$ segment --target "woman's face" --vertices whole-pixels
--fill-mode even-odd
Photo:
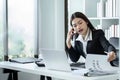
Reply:
[[[83,18],[76,18],[72,20],[72,25],[74,29],[78,34],[82,35],[86,35],[87,33],[88,26],[86,25],[89,24],[82,19]]]

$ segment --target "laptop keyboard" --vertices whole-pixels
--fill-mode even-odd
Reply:
[[[73,67],[81,68],[85,68],[85,63],[78,62],[76,63],[71,63],[70,66]]]

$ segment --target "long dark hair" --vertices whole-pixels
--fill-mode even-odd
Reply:
[[[73,19],[78,18],[82,18],[85,22],[89,23],[87,25],[93,32],[95,29],[88,18],[82,13],[80,12],[76,12],[72,14],[70,21],[70,25],[73,26],[72,23]]]

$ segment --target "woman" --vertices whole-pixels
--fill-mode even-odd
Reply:
[[[107,54],[108,56],[108,60],[109,62],[113,61],[116,57],[116,49],[110,44],[106,38],[105,39],[104,32],[101,30],[96,30],[88,19],[83,13],[79,12],[76,12],[72,14],[71,18],[70,23],[72,27],[72,29],[68,32],[66,42],[67,47],[67,51],[69,54],[70,58],[73,62],[77,62],[79,60],[80,56],[84,56],[82,57],[86,58],[86,55],[91,53],[94,54],[92,53],[97,54]],[[72,40],[74,43],[74,45],[72,45]]]

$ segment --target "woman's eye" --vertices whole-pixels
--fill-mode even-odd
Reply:
[[[82,24],[82,22],[77,23],[80,24]]]

